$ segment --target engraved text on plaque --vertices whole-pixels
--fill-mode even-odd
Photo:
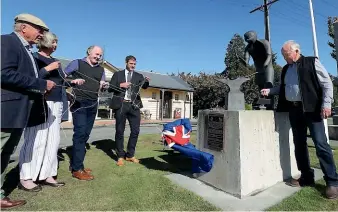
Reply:
[[[223,130],[224,124],[224,115],[222,114],[208,114],[210,115],[206,116],[207,120],[207,126],[206,124],[207,129],[206,134],[206,139],[205,148],[206,148],[217,151],[221,151],[223,150],[224,140],[224,128]]]

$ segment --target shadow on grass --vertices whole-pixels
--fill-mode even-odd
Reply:
[[[191,177],[193,173],[190,173],[192,165],[192,160],[189,158],[183,155],[172,150],[154,150],[154,151],[166,153],[168,153],[157,157],[161,160],[159,160],[154,157],[152,157],[140,159],[140,164],[146,167],[146,168],[156,170],[169,172],[173,173],[177,173]]]
[[[58,161],[58,168],[59,170],[60,162],[63,161],[68,161],[69,165],[69,170],[70,168],[71,163],[70,165],[70,163],[72,155],[72,146],[68,146],[70,147],[66,147],[64,150],[63,148],[59,149],[57,153]],[[63,154],[66,154],[68,158],[69,159],[65,158],[65,155]]]
[[[326,196],[325,195],[326,186],[322,184],[318,184],[318,182],[317,182],[314,187],[322,196]]]
[[[98,149],[102,150],[105,153],[111,158],[116,161],[118,159],[116,154],[114,154],[113,150],[115,150],[116,146],[116,142],[114,140],[110,139],[102,139],[104,140],[99,140],[92,142],[92,146],[93,145]]]

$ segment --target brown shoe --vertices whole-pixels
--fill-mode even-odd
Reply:
[[[127,156],[126,161],[129,161],[135,163],[139,163],[139,160],[134,157],[130,158],[128,158]]]
[[[89,168],[84,168],[83,171],[88,173],[89,174],[93,171]],[[70,167],[69,166],[69,171],[72,172],[72,168]]]
[[[7,197],[6,197],[2,199],[1,200],[1,209],[10,209],[21,206],[26,204],[26,201],[24,200],[11,200]]]
[[[76,171],[72,172],[72,176],[75,178],[76,178],[80,180],[87,180],[85,181],[93,180],[94,178],[94,176],[88,173],[83,170],[78,170],[80,171]]]
[[[91,174],[92,170],[89,168],[84,168],[83,171],[89,174]]]
[[[116,164],[118,165],[116,166],[123,166],[124,165],[123,158],[119,158]]]
[[[326,197],[329,199],[337,199],[338,197],[338,186],[327,186],[326,191]]]
[[[294,187],[299,187],[314,186],[315,184],[314,180],[306,181],[305,180],[301,178],[297,179],[293,179],[293,178],[287,182],[286,181],[286,185],[288,185]]]

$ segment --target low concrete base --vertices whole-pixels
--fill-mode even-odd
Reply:
[[[210,186],[198,180],[179,174],[172,174],[165,176],[169,179],[176,184],[192,192],[201,197],[215,206],[219,208],[223,211],[264,211],[280,202],[284,199],[290,196],[296,192],[300,190],[300,188],[292,187],[286,185],[282,182],[278,183],[271,187],[253,196],[249,196],[242,199],[239,199],[227,193]],[[323,177],[321,170],[315,168],[315,179],[318,180]]]
[[[289,122],[287,113],[276,113],[272,111],[218,111],[204,110],[199,112],[198,127],[197,148],[202,151],[208,152],[214,155],[215,160],[212,170],[208,173],[193,175],[198,179],[202,181],[237,197],[242,198],[262,191],[288,178],[300,174],[297,168],[294,153],[293,137]],[[218,151],[212,149],[208,147],[207,141],[212,142],[214,137],[218,144],[223,141],[222,149]],[[224,120],[221,124],[215,122],[215,113],[219,120]],[[221,128],[216,129],[212,128],[211,124],[216,125]],[[214,135],[222,130],[222,124],[223,124],[223,134]],[[213,116],[210,122],[209,117]]]
[[[338,125],[338,115],[333,115],[332,118],[333,125]],[[335,110],[338,111],[338,108]]]
[[[329,139],[334,140],[338,140],[338,125],[328,125]]]

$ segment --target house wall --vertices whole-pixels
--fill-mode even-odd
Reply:
[[[172,118],[176,117],[174,116],[176,108],[180,108],[181,112],[181,118],[191,118],[192,114],[193,93],[191,92],[182,91],[170,90],[171,91],[173,95],[172,94],[173,99],[171,101],[172,108],[171,109],[171,118]],[[151,115],[151,119],[153,120],[157,120],[161,118],[160,115],[160,108],[161,104],[160,95],[161,90],[157,88],[150,88],[146,89],[142,89],[140,93],[143,105],[142,111],[143,110],[149,110]],[[186,95],[189,95],[189,98],[191,98],[191,102],[189,99],[186,99]],[[175,101],[175,94],[177,98]],[[190,113],[191,110],[191,115]]]
[[[192,111],[192,102],[194,101],[191,101],[191,105],[189,98],[191,98],[192,94],[191,92],[183,91],[173,91],[172,108],[172,112],[173,116],[171,117],[174,117],[175,111],[176,109],[180,109],[181,113],[181,118],[191,118],[190,115],[190,111]],[[175,99],[175,96],[179,98]],[[189,97],[186,96],[188,95]],[[192,112],[191,115],[192,117]]]
[[[108,82],[109,82],[111,78],[115,72],[116,71],[105,64],[103,64],[102,66],[104,69],[107,83]]]
[[[159,120],[160,118],[160,103],[161,105],[160,96],[160,89],[152,88],[148,88],[146,89],[141,89],[140,94],[143,105],[143,108],[140,110],[149,110],[151,115],[151,119],[154,120]],[[151,98],[153,97],[153,93],[157,94],[156,95],[156,96],[154,95],[155,99]]]

